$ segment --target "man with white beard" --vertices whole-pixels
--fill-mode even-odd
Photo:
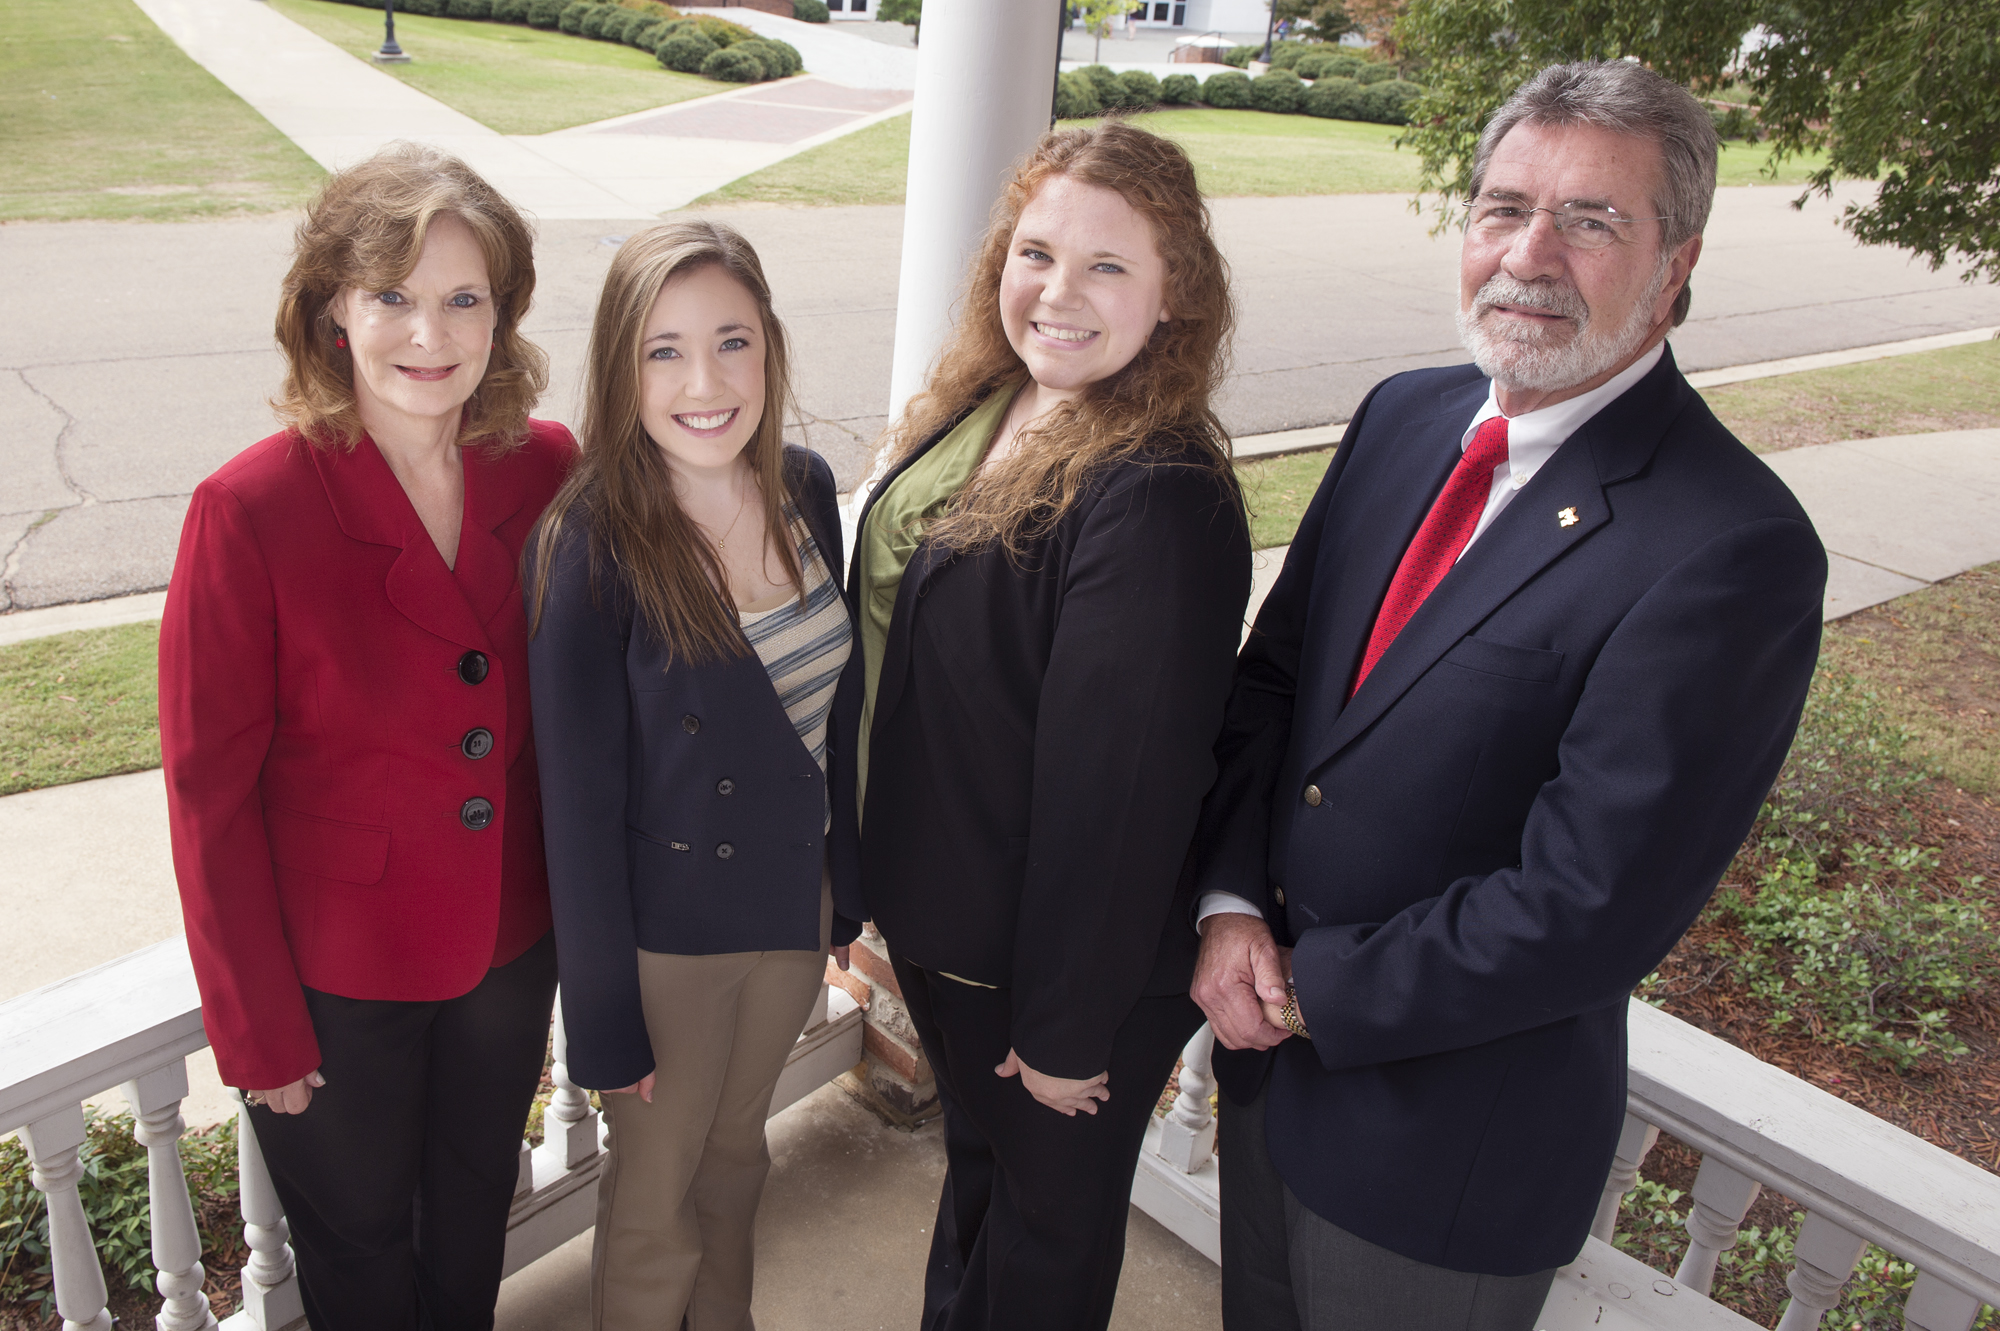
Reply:
[[[1224,1325],[1234,1331],[1351,1328],[1361,1331],[1531,1331],[1554,1276],[1585,1242],[1624,1116],[1626,998],[1694,920],[1745,834],[1789,747],[1816,658],[1827,560],[1807,517],[1780,481],[1721,426],[1676,368],[1665,337],[1683,319],[1713,195],[1717,144],[1705,109],[1683,89],[1631,62],[1559,65],[1530,80],[1490,121],[1476,156],[1462,252],[1459,329],[1477,365],[1400,374],[1375,388],[1354,416],[1243,652],[1195,849],[1202,951],[1193,989],[1220,1041]]]

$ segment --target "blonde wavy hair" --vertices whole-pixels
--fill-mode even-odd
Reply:
[[[287,364],[283,386],[271,404],[281,420],[318,448],[353,448],[365,431],[356,410],[352,353],[338,345],[334,304],[344,290],[385,291],[406,280],[419,261],[428,229],[441,216],[456,217],[473,232],[486,263],[497,317],[493,347],[485,375],[462,410],[458,443],[486,443],[506,450],[524,441],[529,410],[547,386],[547,356],[518,330],[532,302],[535,280],[532,231],[513,205],[459,158],[430,147],[401,141],[328,178],[296,231],[293,263],[283,282],[274,333]]]
[[[891,464],[903,461],[993,393],[1026,379],[1027,369],[1008,341],[1000,315],[1000,285],[1018,218],[1039,187],[1055,175],[1114,191],[1149,222],[1165,268],[1165,304],[1169,314],[1130,364],[1035,421],[1017,450],[963,492],[941,518],[926,527],[926,538],[966,553],[998,544],[1018,560],[1030,542],[1043,538],[1106,468],[1139,455],[1160,435],[1173,436],[1215,469],[1235,495],[1229,436],[1210,404],[1227,371],[1227,353],[1235,323],[1227,264],[1219,251],[1191,161],[1176,144],[1111,117],[1086,128],[1053,131],[1013,170],[968,275],[961,317],[923,391],[912,398],[881,446]]]
[[[613,256],[598,302],[588,351],[580,457],[546,512],[537,539],[530,603],[531,633],[538,631],[553,560],[566,525],[581,522],[587,533],[593,591],[602,595],[606,570],[615,570],[641,616],[674,658],[696,663],[750,652],[735,605],[718,591],[729,584],[715,551],[680,505],[663,451],[647,432],[641,417],[645,323],[667,283],[704,267],[718,267],[745,288],[755,302],[764,337],[765,395],[761,417],[744,451],[763,495],[763,529],[803,602],[805,583],[784,510],[795,503],[786,479],[783,427],[790,405],[788,342],[757,254],[746,238],[728,226],[698,220],[660,224],[631,235]]]

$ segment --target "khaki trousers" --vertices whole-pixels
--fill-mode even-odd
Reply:
[[[677,1331],[684,1324],[692,1331],[754,1331],[751,1307],[754,1272],[754,1223],[770,1164],[764,1128],[777,1079],[823,985],[832,906],[830,890],[822,901],[821,952],[777,951],[694,956],[638,952],[641,997],[656,1062],[654,1097],[650,1105],[634,1093],[601,1096],[610,1131],[599,1191],[592,1269],[592,1326],[598,1331]]]

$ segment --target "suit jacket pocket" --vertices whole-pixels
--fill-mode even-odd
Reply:
[[[278,806],[266,805],[265,819],[272,862],[285,868],[346,882],[367,885],[378,883],[384,874],[391,836],[390,828],[324,819]]]
[[[1464,638],[1441,659],[1445,662],[1482,673],[1535,682],[1552,682],[1558,679],[1564,654],[1558,651],[1525,647],[1475,637]]]

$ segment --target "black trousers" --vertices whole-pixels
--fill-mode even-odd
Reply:
[[[302,1115],[281,1115],[253,1106],[252,1121],[289,1224],[307,1319],[314,1331],[490,1331],[501,1277],[506,1227],[527,1115],[543,1067],[556,982],[555,946],[552,932],[459,998],[434,1002],[360,1000],[305,990],[326,1080]]]
[[[1347,1232],[1300,1204],[1270,1161],[1265,1125],[1265,1093],[1245,1107],[1221,1096],[1218,1152],[1221,1162],[1221,1228],[1223,1327],[1233,1331],[1533,1331],[1554,1277],[1554,1270],[1524,1276],[1502,1277],[1455,1271],[1410,1259]]]
[[[923,1331],[1103,1331],[1110,1319],[1122,1266],[1131,1186],[1144,1129],[1181,1049],[1201,1023],[1201,1013],[1186,995],[1141,999],[1118,1032],[1111,1055],[1110,1098],[1092,1115],[1065,1116],[1038,1103],[1016,1077],[1002,1079],[993,1073],[1011,1048],[1011,998],[1008,991],[965,985],[891,956],[904,999],[938,1080],[948,1163],[925,1280]]]

